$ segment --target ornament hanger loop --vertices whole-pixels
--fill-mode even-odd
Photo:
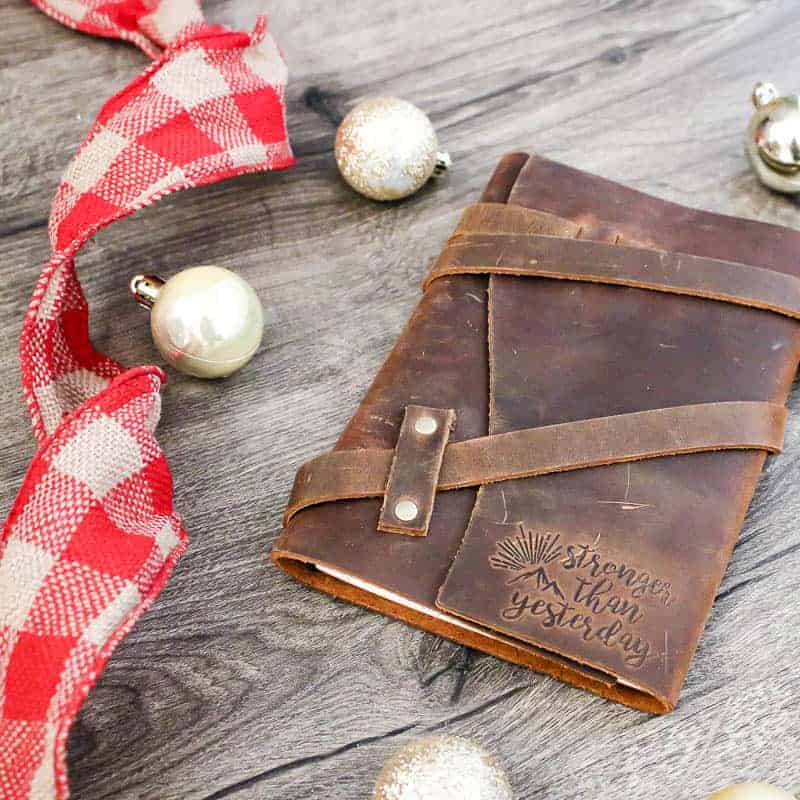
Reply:
[[[165,283],[159,276],[140,274],[133,277],[130,283],[130,290],[134,299],[140,306],[151,309],[158,298],[161,288]]]
[[[751,97],[754,108],[747,130],[745,144],[751,164],[759,179],[767,186],[777,191],[791,194],[800,193],[800,97],[796,94],[782,96],[772,83],[760,82],[754,86]]]

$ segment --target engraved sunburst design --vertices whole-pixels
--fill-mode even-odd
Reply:
[[[516,574],[507,580],[507,586],[520,583],[532,585],[542,594],[550,592],[563,601],[564,595],[557,581],[548,574],[546,566],[560,557],[562,553],[559,534],[543,533],[534,533],[520,525],[519,533],[496,542],[496,551],[489,559],[490,565],[497,569],[507,570]]]
[[[539,565],[546,565],[559,558],[562,554],[562,549],[559,543],[560,535],[547,533],[534,533],[520,525],[520,532],[514,536],[506,537],[496,543],[496,551],[489,559],[492,567],[514,571],[521,571]]]

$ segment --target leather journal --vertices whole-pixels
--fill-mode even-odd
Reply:
[[[800,231],[681,207],[540,157],[517,153],[503,157],[479,202],[467,209],[425,280],[423,295],[401,336],[335,447],[299,469],[273,558],[282,569],[308,585],[639,709],[661,714],[674,708],[767,454],[780,450],[786,411],[784,405],[800,355]]]

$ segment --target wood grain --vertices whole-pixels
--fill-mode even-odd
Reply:
[[[135,271],[173,272],[195,262],[234,267],[256,286],[272,313],[265,346],[249,368],[224,383],[201,383],[172,373],[159,435],[176,477],[176,501],[192,535],[192,545],[159,600],[118,648],[79,716],[68,746],[73,796],[79,800],[128,799],[365,798],[384,759],[410,738],[434,730],[476,738],[503,759],[519,798],[663,797],[702,798],[717,785],[748,778],[800,784],[796,598],[800,585],[800,393],[793,393],[785,453],[770,460],[676,713],[654,719],[303,589],[266,562],[294,472],[299,463],[331,446],[418,298],[418,283],[466,204],[476,199],[498,156],[511,149],[529,149],[682,203],[797,226],[798,203],[761,189],[746,165],[742,144],[751,86],[759,78],[796,91],[800,63],[794,2],[641,0],[506,2],[456,0],[328,3],[311,0],[269,8],[272,28],[290,63],[289,126],[299,164],[285,173],[247,177],[179,195],[105,230],[86,247],[78,264],[92,307],[94,337],[100,348],[130,365],[154,359],[145,316],[128,300],[126,284]],[[57,180],[103,101],[146,65],[134,48],[70,32],[20,0],[0,0],[0,365],[1,501],[8,510],[34,450],[19,386],[16,344],[24,308],[48,249],[45,225]],[[336,122],[358,99],[378,92],[405,96],[428,110],[456,164],[449,179],[400,204],[380,205],[354,195],[338,179],[331,149]],[[209,17],[245,29],[256,11],[246,0],[208,3]]]

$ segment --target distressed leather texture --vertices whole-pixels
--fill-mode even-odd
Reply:
[[[784,403],[800,356],[800,331],[793,315],[800,233],[780,227],[685,208],[539,157],[515,152],[501,160],[479,204],[465,212],[409,322],[332,454],[367,469],[382,494],[407,405],[454,410],[457,420],[445,449],[427,537],[377,533],[383,496],[337,499],[335,480],[324,486],[318,502],[292,507],[272,558],[288,573],[311,586],[643,710],[661,714],[674,708],[768,450],[776,450]],[[750,403],[762,411],[743,417],[760,431],[725,430],[718,422],[693,429],[715,434],[735,449],[703,447],[704,453],[665,448],[636,460],[609,458],[576,468],[571,447],[605,453],[639,448],[653,424],[620,430],[604,440],[593,427],[598,419],[695,405],[719,410]],[[497,443],[504,434],[534,433],[564,424],[574,435],[562,452],[552,437],[543,461],[573,464],[567,471],[523,472],[513,478],[507,464],[477,464],[474,439]],[[659,283],[704,280],[705,296],[689,296],[649,285],[612,285],[574,278],[577,265],[591,276],[598,264],[621,264]],[[458,446],[480,484],[441,485]],[[448,267],[509,265],[516,274],[458,269],[437,275],[442,263]],[[520,268],[549,254],[553,275],[545,277]],[[452,257],[459,244],[481,244],[470,259]],[[575,422],[590,426],[583,440],[575,434]],[[527,441],[516,455],[529,464]],[[652,265],[666,266],[652,279]],[[497,483],[483,476],[495,468]]]

